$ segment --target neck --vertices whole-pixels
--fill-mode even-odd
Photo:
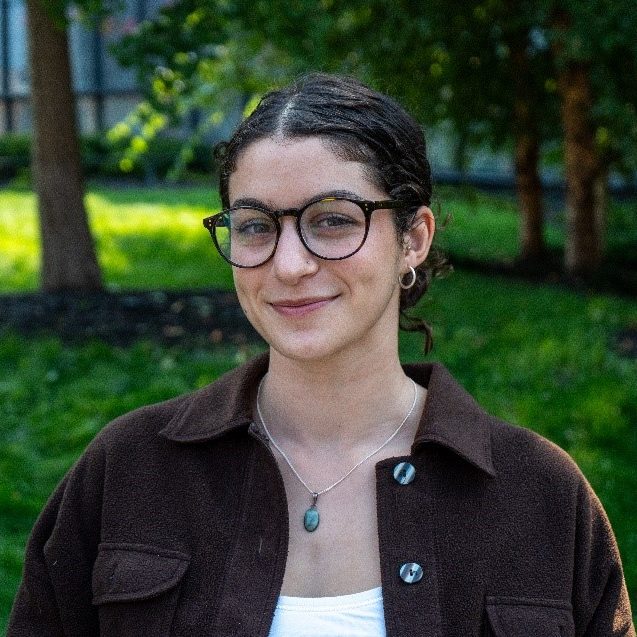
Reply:
[[[382,355],[377,352],[357,357],[350,354],[335,361],[300,361],[287,358],[272,350],[268,375],[263,383],[260,401],[261,410],[270,432],[274,438],[289,445],[316,449],[320,447],[328,448],[336,444],[352,449],[369,445],[370,436],[391,432],[404,418],[413,401],[413,385],[401,369],[396,347],[393,355]]]

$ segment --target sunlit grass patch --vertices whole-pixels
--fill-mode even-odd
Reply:
[[[214,189],[195,188],[157,189],[135,189],[94,189],[87,194],[85,201],[106,286],[111,289],[185,289],[207,287],[231,288],[232,284],[231,269],[218,255],[202,222],[204,217],[214,213],[219,207],[218,195]],[[5,190],[0,195],[0,292],[35,290],[38,286],[40,245],[34,195],[28,192]]]
[[[130,192],[120,202],[118,193],[90,192],[86,200],[97,241],[98,251],[107,286],[117,289],[151,289],[159,287],[166,289],[187,289],[201,287],[214,287],[229,288],[232,284],[231,270],[217,254],[209,235],[202,223],[203,218],[215,212],[216,194],[213,190],[206,191],[201,189],[194,191],[184,191],[184,202],[179,201],[179,193],[167,193],[168,203],[160,203],[155,197],[146,202],[142,191],[135,202]]]
[[[0,292],[7,291],[34,289],[37,285],[37,264],[39,256],[39,247],[40,243],[36,221],[36,199],[34,193],[6,190],[2,190],[0,194]]]

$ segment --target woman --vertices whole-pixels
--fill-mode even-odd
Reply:
[[[274,635],[452,635],[599,636],[635,634],[616,544],[601,505],[569,456],[541,437],[488,416],[439,364],[400,366],[397,339],[399,319],[425,332],[430,347],[428,326],[410,320],[403,314],[424,292],[440,261],[428,257],[434,232],[430,172],[420,127],[392,100],[348,78],[318,74],[268,95],[222,150],[221,193],[224,211],[204,221],[221,255],[232,264],[238,297],[248,318],[269,345],[269,352],[200,391],[120,417],[100,434],[57,489],[35,526],[27,551],[24,579],[14,606],[9,635]]]

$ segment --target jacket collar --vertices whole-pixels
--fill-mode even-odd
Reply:
[[[495,473],[491,455],[491,436],[490,432],[492,419],[454,379],[443,365],[437,363],[411,364],[403,366],[406,374],[428,390],[425,408],[412,447],[414,453],[424,444],[432,443],[442,445],[473,465],[493,477]],[[269,358],[267,353],[258,356],[247,363],[223,376],[215,382],[185,398],[168,423],[159,433],[168,440],[185,443],[197,443],[209,441],[233,429],[249,426],[252,421],[251,406],[259,381],[267,371]]]
[[[482,409],[473,398],[451,375],[444,366],[438,363],[404,365],[404,372],[422,386],[427,387],[427,396],[423,413],[411,451],[415,452],[420,446],[429,443],[435,443],[446,447],[492,477],[496,476],[491,453],[491,429],[493,418]]]

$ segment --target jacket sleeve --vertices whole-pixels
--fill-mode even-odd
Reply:
[[[577,637],[635,637],[635,630],[632,620],[630,605],[617,544],[609,521],[601,503],[586,480],[582,477],[578,495],[575,559],[575,577],[573,595],[573,603]]]
[[[38,518],[27,544],[22,580],[15,599],[9,622],[7,637],[88,637],[99,634],[97,614],[92,604],[91,576],[99,542],[103,477],[103,456],[98,441],[94,441],[57,487]]]

